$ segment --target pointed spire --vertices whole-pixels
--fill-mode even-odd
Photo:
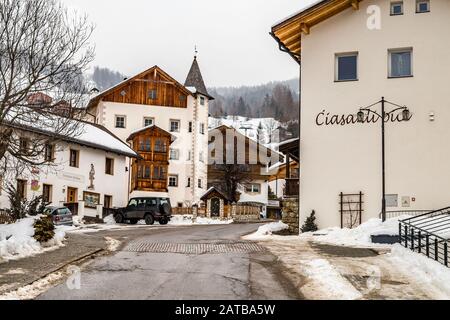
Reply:
[[[195,87],[198,93],[202,94],[210,98],[212,98],[208,93],[207,89],[204,82],[200,69],[197,59],[197,52],[198,54],[197,47],[195,50],[195,54],[194,59],[192,65],[185,82],[185,86],[188,87]]]

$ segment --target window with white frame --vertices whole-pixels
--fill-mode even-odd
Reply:
[[[336,54],[335,71],[335,81],[354,81],[358,80],[358,66],[357,68],[358,60],[358,55],[357,51],[352,53],[346,53]]]
[[[189,176],[187,179],[187,186],[185,187],[191,187],[191,180],[192,180]]]
[[[395,2],[391,2],[391,11],[390,13],[392,16],[397,15],[403,15],[403,1],[393,1]]]
[[[261,191],[261,185],[259,184],[247,184],[245,188],[247,193],[260,193]]]
[[[198,179],[198,188],[201,188],[199,189],[203,188],[202,179]]]
[[[126,127],[126,116],[120,115],[116,115],[115,118],[115,126],[116,128],[125,129]]]
[[[188,161],[192,160],[192,151],[190,150],[189,149],[187,159]]]
[[[177,149],[170,149],[170,160],[179,160],[180,151]]]
[[[199,161],[202,163],[206,162],[204,160],[204,154],[202,150],[199,154]]]
[[[170,175],[169,178],[169,187],[178,187],[178,175]]]
[[[200,99],[200,105],[204,106],[206,101],[205,97],[201,96]]]
[[[193,132],[193,123],[191,120],[189,123],[188,132],[191,133]]]
[[[180,132],[180,121],[178,120],[170,120],[170,132]]]
[[[155,121],[155,119],[151,117],[144,117],[144,127],[146,127],[154,125]]]
[[[200,134],[204,135],[205,133],[205,124],[203,123],[201,123],[199,129]]]
[[[416,13],[423,13],[430,12],[430,0],[416,0]]]
[[[392,49],[388,51],[389,59],[389,78],[411,77],[413,75],[412,68],[412,48],[408,48],[404,49]]]

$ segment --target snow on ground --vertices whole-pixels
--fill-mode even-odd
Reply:
[[[317,294],[311,293],[318,297],[324,296],[322,292],[327,292],[326,299],[339,300],[353,300],[362,298],[362,294],[343,277],[336,268],[331,265],[330,262],[324,259],[315,259],[311,260],[307,260],[301,261],[303,272],[308,278],[309,282],[315,285],[308,289],[312,292],[315,291]]]
[[[0,300],[30,300],[35,298],[52,287],[58,282],[69,275],[67,272],[57,272],[49,275],[27,286],[20,288],[15,291],[10,292],[0,295]]]
[[[426,257],[425,255],[417,253],[403,247],[399,243],[393,246],[390,254],[388,254],[388,259],[392,260],[396,266],[402,270],[406,274],[411,275],[419,286],[423,288],[431,288],[435,289],[431,293],[435,299],[450,299],[450,269],[435,261]]]
[[[393,236],[398,235],[399,229],[399,220],[408,218],[410,216],[401,216],[401,217],[389,219],[383,223],[380,218],[371,219],[357,227],[353,229],[346,229],[334,228],[324,229],[312,234],[316,236],[314,240],[319,242],[337,245],[371,247],[386,247],[386,245],[374,244],[371,240],[371,235],[391,235]]]
[[[62,228],[56,227],[54,238],[45,244],[41,244],[33,238],[34,234],[34,226],[33,228],[34,221],[39,218],[37,217],[28,218],[22,219],[13,224],[4,225],[0,225],[0,261],[5,260],[14,260],[34,255],[63,246],[63,241],[65,237],[65,230]]]
[[[230,224],[234,222],[232,219],[228,220],[223,220],[207,218],[197,217],[196,221],[194,223],[192,215],[177,215],[172,217],[171,222],[170,220],[169,225],[185,226],[196,225],[212,225],[210,224],[219,225],[223,225]]]
[[[264,240],[271,236],[275,232],[277,232],[285,230],[289,228],[289,226],[280,221],[278,222],[272,223],[264,225],[258,228],[258,229],[255,233],[248,235],[244,237],[243,238],[247,240]]]

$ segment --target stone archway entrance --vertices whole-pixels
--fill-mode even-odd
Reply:
[[[211,217],[220,217],[221,207],[221,202],[219,198],[212,198],[211,201]]]

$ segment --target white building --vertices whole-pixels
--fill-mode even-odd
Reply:
[[[7,183],[12,183],[22,195],[26,199],[30,200],[37,196],[43,195],[44,201],[56,206],[67,205],[76,215],[93,217],[102,216],[102,207],[121,207],[126,206],[128,199],[128,157],[137,157],[137,154],[118,138],[101,126],[89,123],[83,123],[74,135],[61,138],[57,144],[49,144],[44,157],[48,157],[49,164],[42,167],[24,171],[14,178],[6,177],[2,181],[4,190]],[[19,127],[14,127],[14,135],[22,141],[30,141],[34,138],[50,137],[53,135],[52,128],[39,128],[30,123]],[[10,207],[7,191],[3,190],[0,196],[0,208],[5,209]]]
[[[167,192],[172,202],[172,206],[185,207],[199,202],[201,196],[207,189],[207,158],[208,136],[208,117],[209,101],[213,99],[208,93],[196,58],[195,58],[184,85],[181,84],[159,68],[155,66],[97,95],[90,101],[88,109],[90,113],[96,115],[96,121],[110,130],[124,141],[135,131],[154,124],[159,128],[172,134],[175,139],[170,147],[170,161],[167,175],[168,187],[163,190],[155,190],[159,193]],[[142,195],[142,192],[135,192],[131,195]],[[148,195],[152,193],[146,190],[144,194]]]
[[[302,221],[315,209],[320,227],[342,226],[349,226],[348,213],[352,202],[362,203],[362,221],[379,216],[382,208],[382,160],[381,117],[370,111],[363,111],[363,123],[356,122],[359,109],[380,101],[382,97],[395,104],[385,103],[387,113],[405,105],[410,112],[409,121],[403,121],[403,107],[386,117],[386,146],[385,165],[387,211],[440,209],[449,205],[450,173],[448,166],[450,147],[446,143],[450,138],[450,97],[448,79],[450,72],[450,43],[447,39],[450,29],[450,0],[408,0],[400,1],[378,0],[322,0],[274,26],[272,32],[281,49],[289,53],[301,66],[301,132],[300,217]],[[381,103],[369,107],[376,113],[381,114]],[[341,207],[340,193],[354,195],[344,196]],[[359,215],[358,204],[352,209]],[[345,213],[341,219],[341,209]]]

